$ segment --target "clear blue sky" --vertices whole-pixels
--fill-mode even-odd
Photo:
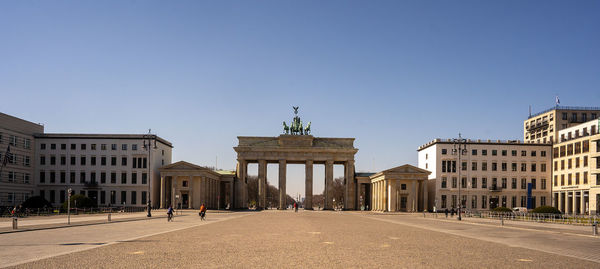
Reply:
[[[143,133],[149,128],[174,144],[174,161],[183,160],[202,165],[214,165],[217,155],[220,168],[235,168],[236,135],[274,136],[280,133],[282,121],[292,119],[292,105],[299,106],[303,121],[312,121],[313,135],[327,137],[356,137],[357,171],[380,170],[407,163],[416,164],[416,147],[436,137],[455,137],[459,131],[467,138],[522,139],[522,123],[531,104],[535,112],[553,106],[555,95],[560,95],[561,105],[600,106],[600,1],[238,1],[1,1],[0,6],[0,90],[2,97],[1,112],[44,124],[46,132],[107,133]],[[304,193],[302,166],[289,166],[288,171],[288,194]],[[315,192],[322,192],[322,167],[316,167]],[[269,181],[277,185],[276,166],[269,166]],[[338,167],[335,176],[343,175]]]

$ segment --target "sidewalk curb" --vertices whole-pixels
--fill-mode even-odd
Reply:
[[[145,217],[143,218],[125,219],[115,220],[108,222],[108,221],[88,223],[81,223],[77,224],[77,223],[69,225],[70,224],[60,224],[55,226],[43,227],[38,227],[26,228],[14,230],[2,231],[0,229],[0,234],[6,234],[24,232],[33,231],[46,230],[76,227],[107,224],[125,222],[148,220],[156,219],[167,218],[165,215],[160,217],[153,217],[149,218]],[[178,215],[179,216],[186,216],[186,214]]]

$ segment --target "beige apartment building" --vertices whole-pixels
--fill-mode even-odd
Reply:
[[[34,195],[34,172],[35,166],[34,157],[35,153],[34,140],[34,134],[43,133],[44,128],[43,126],[2,113],[0,113],[0,166],[2,166],[0,176],[0,206],[12,206],[19,205],[30,197]],[[8,154],[6,165],[2,165],[2,162]],[[11,151],[6,155],[8,147]]]
[[[458,207],[460,198],[464,207],[470,210],[489,210],[499,206],[511,208],[527,206],[527,198],[528,184],[532,185],[531,208],[551,204],[551,154],[552,146],[548,143],[524,143],[520,141],[482,140],[466,140],[466,154],[459,156],[453,153],[455,146],[451,139],[436,139],[418,148],[418,167],[430,171],[429,180],[429,191],[428,200],[429,210],[435,209],[440,210]]]
[[[553,146],[553,206],[557,207],[561,212],[568,214],[597,214],[600,210],[600,138],[598,131],[600,124],[600,120],[595,119],[590,121],[568,128],[562,130],[558,132],[559,139],[558,143]]]
[[[128,206],[141,207],[146,206],[149,190],[152,207],[160,207],[160,177],[159,168],[171,163],[173,145],[168,141],[155,135],[129,134],[56,134],[47,133],[35,135],[35,169],[37,194],[43,197],[54,205],[59,205],[67,200],[67,190],[71,188],[74,194],[82,194],[96,201],[99,206]],[[144,146],[147,142],[150,136],[150,157],[148,150]]]
[[[529,118],[523,122],[524,132],[524,141],[527,143],[558,143],[559,141],[558,135],[559,131],[594,119],[597,119],[600,114],[600,107],[573,107],[557,106],[527,117]]]

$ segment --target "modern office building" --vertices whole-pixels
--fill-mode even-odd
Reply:
[[[0,181],[0,206],[13,206],[18,205],[33,195],[35,187],[33,178],[35,166],[34,157],[35,153],[34,140],[34,134],[39,133],[43,133],[44,128],[43,126],[2,113],[0,113]],[[6,158],[6,163],[2,163]]]
[[[473,140],[467,139],[465,143],[466,149],[459,163],[459,155],[454,153],[455,146],[451,139],[436,139],[418,148],[418,167],[430,171],[428,186],[429,188],[428,203],[430,211],[434,205],[437,210],[458,207],[458,199],[462,201],[463,207],[472,210],[489,210],[500,206],[509,208],[520,207],[528,207],[528,185],[531,184],[530,208],[545,205],[551,205],[551,154],[552,146],[548,143],[524,143],[520,141],[482,140]]]
[[[43,197],[54,205],[59,205],[67,200],[67,190],[71,188],[74,194],[83,194],[95,200],[99,206],[117,205],[132,206],[146,206],[150,186],[152,207],[158,207],[160,202],[160,178],[158,168],[171,163],[172,159],[172,144],[168,141],[155,135],[127,134],[53,134],[47,133],[35,135],[35,173],[37,194]],[[148,142],[150,137],[150,147],[144,147]]]
[[[568,214],[595,214],[600,211],[600,136],[598,129],[600,126],[600,120],[596,119],[568,128],[558,131],[559,141],[553,147],[553,206],[557,207],[561,212]]]
[[[523,122],[524,132],[524,141],[527,143],[535,142],[536,143],[558,143],[558,131],[586,122],[590,120],[597,119],[600,114],[600,107],[575,107],[557,106],[532,115],[531,115]]]

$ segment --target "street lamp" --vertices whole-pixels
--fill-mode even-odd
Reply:
[[[459,187],[459,191],[458,195],[459,200],[458,219],[458,220],[462,220],[461,214],[462,208],[462,204],[461,189],[462,183],[461,172],[462,168],[461,155],[465,155],[467,154],[466,143],[466,139],[463,139],[460,133],[459,132],[459,137],[452,140],[453,144],[453,148],[452,153],[454,155],[458,155],[458,169]]]
[[[144,144],[143,145],[144,149],[148,151],[148,161],[147,166],[148,170],[147,179],[148,188],[147,201],[147,217],[151,217],[151,198],[150,200],[151,194],[151,150],[153,149],[157,149],[156,142],[156,135],[151,134],[151,129],[149,129],[148,134],[144,135],[143,134],[143,138]],[[152,142],[153,140],[154,144],[152,148],[151,149]]]

